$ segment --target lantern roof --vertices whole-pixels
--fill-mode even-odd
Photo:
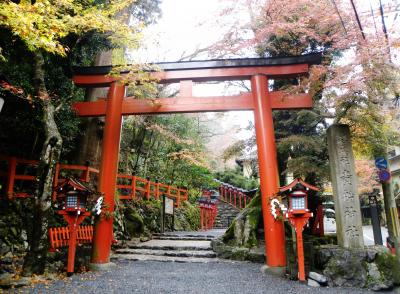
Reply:
[[[66,179],[62,181],[59,185],[54,188],[54,191],[60,193],[67,192],[72,189],[89,193],[95,193],[89,186],[88,184],[78,179],[74,178],[66,178]]]
[[[306,190],[310,189],[311,190],[315,191],[319,191],[319,188],[307,183],[300,178],[296,178],[296,179],[286,186],[280,187],[279,191],[282,192],[283,192],[294,189],[301,190],[302,188]]]

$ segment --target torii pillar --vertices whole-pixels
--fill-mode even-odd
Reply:
[[[102,208],[102,215],[95,227],[93,239],[93,244],[91,262],[93,265],[108,264],[109,262],[110,249],[113,241],[113,216],[115,200],[116,185],[116,181],[118,169],[119,156],[120,138],[122,123],[122,104],[125,93],[125,86],[117,81],[113,81],[110,85],[108,93],[105,117],[105,125],[102,143],[102,153],[99,180],[99,186],[98,190],[104,195],[104,202],[106,206]]]
[[[74,78],[75,85],[86,87],[110,87],[107,99],[100,99],[94,102],[78,102],[73,106],[79,115],[84,117],[95,116],[106,116],[105,128],[104,132],[99,191],[104,193],[104,198],[109,217],[104,215],[96,225],[92,253],[92,264],[108,264],[112,239],[114,202],[118,164],[118,158],[122,116],[127,115],[160,114],[239,110],[253,110],[255,119],[262,198],[262,207],[266,245],[266,261],[268,266],[279,271],[285,266],[285,243],[283,221],[275,220],[270,211],[270,200],[277,194],[279,187],[278,169],[273,122],[272,110],[307,109],[312,108],[312,97],[307,93],[292,95],[286,95],[280,91],[268,91],[268,77],[282,79],[308,74],[310,64],[318,64],[321,60],[321,54],[309,55],[268,58],[241,59],[164,63],[156,64],[165,71],[149,73],[161,83],[180,83],[180,96],[176,98],[158,98],[151,101],[129,97],[124,97],[124,85],[118,83],[118,78],[109,76],[111,66],[97,67],[76,68]],[[252,92],[233,96],[195,97],[192,94],[192,82],[223,81],[228,80],[251,80]]]
[[[253,95],[254,107],[254,113],[256,136],[259,167],[259,171],[261,190],[261,196],[266,247],[267,253],[267,266],[277,268],[284,267],[286,263],[285,256],[285,243],[284,226],[282,220],[276,220],[270,212],[270,201],[276,195],[279,190],[279,182],[277,156],[274,131],[273,118],[271,103],[271,99],[268,88],[268,78],[264,75],[254,75],[251,79],[251,86]]]

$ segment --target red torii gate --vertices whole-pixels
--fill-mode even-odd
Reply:
[[[159,83],[180,83],[180,93],[178,98],[158,98],[150,101],[133,97],[125,97],[125,85],[120,82],[118,77],[109,76],[112,66],[86,67],[75,68],[73,80],[77,86],[86,87],[109,87],[107,99],[100,99],[94,102],[80,102],[73,105],[79,116],[85,117],[92,116],[105,116],[105,123],[99,184],[99,191],[105,194],[104,200],[109,211],[114,211],[114,197],[116,186],[122,115],[161,114],[241,110],[254,110],[256,135],[257,139],[260,181],[262,194],[262,206],[266,247],[267,265],[271,267],[285,267],[285,249],[284,230],[282,221],[275,219],[270,212],[270,199],[274,197],[279,189],[279,182],[273,122],[272,110],[312,108],[312,98],[307,93],[288,96],[279,91],[269,92],[268,85],[268,79],[280,79],[304,75],[308,73],[310,65],[320,63],[321,54],[306,55],[289,57],[237,59],[160,63],[156,64],[163,71],[150,73],[152,77],[157,78]],[[197,97],[192,96],[192,82],[224,81],[228,80],[250,80],[252,91],[235,96]],[[111,247],[113,224],[113,218],[102,218],[95,227],[91,262],[99,265],[108,263]]]

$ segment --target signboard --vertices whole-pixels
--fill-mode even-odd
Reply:
[[[390,180],[391,176],[390,172],[389,171],[385,169],[381,169],[378,173],[380,181],[382,182],[386,182]]]
[[[168,214],[173,215],[174,213],[174,200],[167,197],[165,197],[165,214]]]
[[[165,195],[162,196],[163,202],[163,203],[161,211],[161,233],[164,233],[167,222],[166,221],[168,215],[168,218],[172,218],[171,226],[171,230],[174,231],[174,200],[170,198],[169,198]]]
[[[377,157],[375,160],[375,166],[379,169],[387,169],[388,165],[387,160],[385,158],[381,157]]]

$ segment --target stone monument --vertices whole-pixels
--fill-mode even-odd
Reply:
[[[335,207],[337,230],[337,234],[338,244],[345,248],[363,248],[364,244],[363,239],[362,225],[359,198],[357,192],[357,178],[355,172],[355,166],[350,137],[349,126],[341,124],[337,124],[329,127],[327,134],[330,168],[331,177]]]

